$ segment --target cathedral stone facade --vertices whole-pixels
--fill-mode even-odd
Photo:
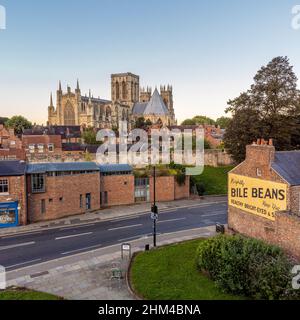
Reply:
[[[57,89],[56,108],[54,105],[51,93],[50,104],[48,108],[48,125],[79,125],[87,127],[116,129],[120,120],[127,121],[133,127],[137,119],[142,117],[146,120],[150,120],[153,124],[172,125],[176,124],[175,114],[173,104],[173,90],[171,86],[162,86],[159,94],[157,88],[152,95],[152,88],[140,89],[140,80],[139,76],[129,73],[111,74],[111,100],[106,100],[99,97],[95,98],[90,91],[88,96],[82,96],[78,80],[77,85],[74,93],[69,86],[64,93],[60,82],[58,91]]]

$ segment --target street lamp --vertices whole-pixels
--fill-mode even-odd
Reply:
[[[154,198],[153,204],[151,210],[151,217],[153,221],[153,246],[156,247],[157,245],[157,231],[156,229],[158,217],[158,208],[156,204],[156,168],[154,165],[153,172],[153,183],[154,195],[153,200]]]

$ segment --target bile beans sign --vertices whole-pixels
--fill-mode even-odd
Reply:
[[[282,211],[287,209],[287,188],[286,184],[252,178],[234,174],[229,174],[229,206],[231,206],[256,215],[275,221],[275,212]]]

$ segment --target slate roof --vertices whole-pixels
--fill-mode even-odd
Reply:
[[[156,88],[144,112],[144,114],[148,115],[152,114],[159,115],[168,115],[169,113],[169,112],[159,93],[157,89]]]
[[[95,162],[70,162],[66,163],[62,162],[63,163],[46,163],[28,164],[26,170],[28,174],[43,173],[52,172],[73,171],[99,171],[99,169]]]
[[[130,165],[126,164],[106,164],[104,165],[98,165],[99,168],[101,173],[105,173],[122,172],[132,172],[133,170],[133,169]]]
[[[139,102],[135,104],[133,108],[133,114],[144,114],[146,108],[148,104],[148,102]]]
[[[46,127],[40,126],[36,126],[31,129],[26,129],[24,130],[23,135],[59,135],[63,138],[61,139],[72,138],[80,138],[81,136],[81,127],[79,126],[52,126]]]
[[[274,161],[271,166],[274,170],[292,186],[300,185],[300,151],[284,151],[282,152],[275,152],[275,157]]]
[[[0,176],[21,176],[25,174],[26,167],[26,163],[23,161],[16,160],[12,160],[10,161],[0,161]]]
[[[168,115],[169,111],[162,99],[157,89],[156,88],[149,102],[139,102],[134,105],[133,110],[133,114],[143,115]]]

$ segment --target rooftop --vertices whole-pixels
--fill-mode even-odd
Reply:
[[[25,174],[26,167],[26,163],[23,161],[16,160],[12,160],[10,161],[0,161],[0,176],[20,176]]]
[[[27,167],[26,172],[29,174],[45,173],[49,172],[53,172],[74,171],[99,171],[99,167],[93,162],[62,162],[60,163],[46,163],[28,164]]]

